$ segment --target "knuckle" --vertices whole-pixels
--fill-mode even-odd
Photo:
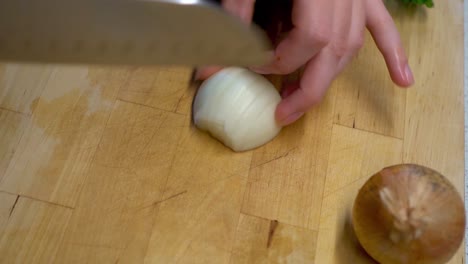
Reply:
[[[329,30],[325,27],[313,27],[307,31],[305,35],[307,43],[308,43],[315,46],[315,45],[323,47],[327,45],[331,40],[331,34]]]
[[[341,57],[348,53],[349,47],[348,43],[347,43],[343,41],[337,41],[335,42],[334,42],[332,46],[333,46],[333,50],[335,54],[337,57]]]
[[[276,64],[276,70],[278,74],[289,74],[295,71],[297,69],[292,65],[280,62]]]
[[[362,35],[351,40],[349,45],[351,50],[354,52],[355,52],[361,49],[364,45],[364,38]]]
[[[394,23],[393,18],[389,15],[382,15],[375,19],[375,24],[374,26],[378,28],[383,28],[393,24]]]

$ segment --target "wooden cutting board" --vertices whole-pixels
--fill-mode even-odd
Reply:
[[[190,108],[196,85],[190,83],[192,70],[187,68],[65,66],[3,64],[0,70],[0,261],[7,263],[183,263],[375,263],[358,247],[350,222],[350,209],[358,189],[371,175],[386,166],[399,163],[416,163],[434,168],[448,177],[462,194],[464,181],[463,32],[463,0],[436,1],[436,8],[408,10],[392,1],[387,1],[401,34],[417,83],[407,90],[396,87],[390,80],[383,60],[368,34],[364,48],[342,75],[334,82],[325,99],[298,122],[286,128],[272,142],[252,151],[237,154],[192,126]],[[463,245],[450,263],[464,263]],[[272,76],[271,81],[278,85],[281,78]]]

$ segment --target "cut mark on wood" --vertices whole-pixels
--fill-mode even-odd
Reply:
[[[17,195],[16,199],[13,205],[10,210],[9,214],[9,218],[10,218],[12,214],[19,199],[20,195]]]
[[[154,109],[156,110],[165,112],[170,113],[176,114],[178,115],[185,116],[185,114],[174,111],[169,110],[160,108],[153,106],[140,103],[119,98],[115,101],[120,101],[126,103],[127,103],[144,107]]]
[[[282,158],[286,157],[292,152],[297,149],[299,148],[297,147],[293,147],[295,148],[292,148],[283,154],[274,158],[261,163],[254,166],[249,169],[251,170],[256,168],[267,164],[278,160]]]
[[[158,204],[169,200],[177,197],[186,193],[187,193],[187,190],[183,191],[179,193],[173,195],[167,198],[163,199],[159,201],[154,202],[153,205],[153,206]]]
[[[173,112],[175,113],[179,113],[176,111],[178,110],[181,103],[184,98],[185,100],[185,93],[181,95],[178,100],[175,108]]]
[[[69,206],[53,202],[41,199],[26,195],[23,194],[19,195],[15,193],[4,190],[0,190],[1,193],[4,193],[12,195],[16,195],[18,196],[16,201],[15,202],[15,206],[20,196],[26,199],[32,200],[43,203],[48,204],[55,206],[61,207],[69,209],[74,209],[74,207]],[[13,211],[13,208],[12,209]]]
[[[378,132],[373,131],[364,129],[359,127],[355,127],[355,121],[354,119],[352,128],[357,129],[355,130],[363,131],[363,132],[372,134],[385,137],[391,138],[399,140],[403,140],[404,139],[396,136],[394,136],[385,134]],[[346,127],[350,128],[349,126],[345,125],[337,124],[333,124],[336,126]]]
[[[26,116],[30,116],[30,114],[25,113],[15,110],[3,107],[0,106],[0,110],[2,110],[18,114]]]
[[[267,247],[268,249],[271,245],[273,238],[275,232],[279,222],[276,220],[271,220],[269,230],[267,243]]]
[[[152,207],[169,200],[177,197],[186,193],[187,193],[187,190],[186,190],[179,193],[173,195],[161,200],[156,201],[148,205],[146,205],[140,208],[136,208],[137,211],[143,210],[147,208]]]

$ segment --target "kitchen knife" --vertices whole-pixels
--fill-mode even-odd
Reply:
[[[248,27],[238,19],[224,11],[218,3],[202,0],[0,0],[0,61],[11,62],[67,63],[89,64],[188,65],[192,66],[211,65],[231,65],[246,66],[259,65],[266,62],[266,52],[269,48],[268,42],[262,31],[253,25]]]

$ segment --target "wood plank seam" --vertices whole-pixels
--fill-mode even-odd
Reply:
[[[403,140],[356,129],[344,125],[334,124],[332,134],[332,142],[328,159],[326,180],[321,202],[320,221],[317,246],[317,254],[315,258],[315,263],[372,263],[358,248],[358,244],[352,232],[351,212],[357,191],[365,180],[375,172],[388,164],[401,162]]]
[[[65,140],[74,144],[74,149],[60,148],[49,167],[47,158],[26,170],[20,169],[37,159],[34,147],[27,147],[32,156],[19,162],[5,161],[6,166],[18,166],[18,178],[25,171],[29,180],[37,181],[41,165],[48,169],[37,185],[18,181],[22,189],[6,189],[14,193],[5,198],[3,222],[29,228],[22,215],[31,209],[22,206],[22,197],[14,209],[14,202],[20,192],[34,197],[35,189],[52,188],[70,187],[75,181],[68,183],[67,168],[76,173],[79,186],[73,185],[75,203],[68,204],[59,199],[53,200],[76,208],[71,211],[29,201],[33,209],[39,208],[51,215],[62,215],[59,221],[54,216],[40,222],[33,214],[30,222],[52,231],[60,225],[60,232],[54,232],[53,239],[39,237],[30,243],[32,248],[58,241],[58,233],[67,232],[61,241],[69,241],[70,245],[60,246],[55,255],[49,249],[44,256],[47,262],[156,262],[251,263],[276,262],[320,263],[369,263],[355,247],[355,239],[352,235],[349,215],[355,193],[365,179],[382,166],[402,162],[425,163],[447,172],[455,180],[461,178],[460,143],[462,139],[460,131],[461,97],[452,89],[459,85],[455,74],[460,68],[455,55],[459,53],[449,45],[448,56],[420,49],[421,44],[433,40],[431,48],[444,44],[443,39],[458,39],[457,19],[424,13],[403,14],[396,21],[405,36],[412,36],[406,42],[410,48],[410,61],[415,61],[415,76],[427,76],[407,92],[392,85],[388,77],[383,77],[384,62],[371,41],[373,49],[364,49],[364,56],[330,88],[332,99],[322,106],[316,107],[296,125],[265,147],[248,154],[232,154],[211,138],[199,132],[190,121],[192,97],[196,87],[184,83],[189,72],[172,73],[162,69],[129,71],[122,74],[100,70],[78,80],[85,80],[83,87],[102,85],[96,94],[90,89],[89,103],[78,104],[76,110],[102,111],[96,119],[67,123],[72,118],[59,118],[61,123],[51,127],[55,133],[68,135]],[[56,109],[72,107],[76,94],[64,100],[64,104],[30,105],[30,101],[39,94],[54,98],[74,77],[71,71],[51,92],[32,81],[16,83],[15,87],[33,89],[35,93],[23,95],[23,89],[10,90],[9,100],[12,104],[2,106],[28,113],[33,118],[44,111],[45,124],[50,123]],[[53,137],[36,129],[31,135],[36,144],[48,139],[48,144],[39,144],[46,152],[55,147]],[[450,5],[456,18],[461,3],[451,0],[438,6],[443,14]],[[9,133],[26,142],[29,135],[17,129],[9,129]],[[59,170],[65,171],[56,184],[46,178]],[[309,261],[291,261],[297,251],[307,256]],[[442,70],[435,78],[433,65],[445,65]],[[444,34],[442,21],[453,25]],[[391,1],[391,10],[400,12],[395,1]],[[86,156],[82,159],[69,158],[66,163],[61,162],[62,157],[77,157]],[[68,191],[61,192],[63,200],[68,200]],[[44,195],[37,197],[46,200],[47,192],[36,192]],[[17,154],[23,153],[23,149],[11,148]],[[94,147],[93,151],[80,151],[89,146]],[[459,264],[465,257],[450,262]],[[7,219],[11,207],[12,221]],[[165,124],[155,132],[161,121]],[[31,123],[27,117],[23,124]],[[23,73],[19,78],[30,77]],[[121,111],[114,111],[127,104]]]
[[[173,111],[174,113],[179,114],[181,114],[177,112],[182,101],[184,99],[185,93],[183,93],[179,98],[177,102],[174,110]],[[189,90],[192,86],[190,83],[188,86]]]
[[[123,259],[129,258],[127,248],[132,252],[138,251],[138,257],[145,258],[143,252],[150,251],[149,244],[145,241],[150,238],[152,228],[159,217],[156,217],[161,205],[183,195],[186,191],[170,193],[164,196],[152,192],[151,188],[161,189],[167,179],[167,170],[175,155],[165,153],[164,172],[154,176],[160,178],[154,187],[151,186],[154,170],[146,170],[146,166],[151,167],[150,163],[146,163],[147,158],[158,159],[157,153],[163,154],[164,147],[156,143],[166,139],[160,136],[160,131],[165,134],[172,133],[173,127],[181,128],[180,122],[174,123],[172,119],[183,121],[183,116],[168,112],[154,109],[145,105],[138,105],[131,102],[118,101],[113,107],[110,119],[106,122],[102,140],[98,143],[99,147],[93,159],[86,181],[83,186],[75,212],[66,231],[66,241],[74,242],[99,243],[110,246],[116,246],[116,251],[111,253],[114,262],[118,259],[125,262]],[[81,250],[79,245],[65,245],[57,257],[61,262],[75,258],[80,257],[80,253],[70,253],[65,249],[76,249],[91,260],[95,259],[99,256],[88,253],[93,249],[85,249]],[[119,216],[117,212],[116,220],[105,216],[101,217],[103,222],[109,221],[109,225],[101,223],[92,223],[101,227],[101,231],[91,231],[80,224],[89,220],[88,215],[113,214],[118,210],[122,210]],[[111,237],[95,242],[95,238],[107,233],[105,232],[118,233],[116,237],[120,235],[129,235],[116,244]],[[101,184],[110,185],[107,194],[95,194],[95,176]],[[116,145],[121,146],[122,152],[117,151],[113,159],[108,159],[107,155],[114,153]],[[147,188],[141,193],[133,187],[140,187],[145,180]],[[118,174],[122,173],[129,176],[120,178],[116,174],[115,185],[113,185],[114,172]],[[97,255],[105,255],[106,249],[98,250]],[[114,193],[124,192],[116,201]],[[135,197],[145,197],[144,201],[134,200]],[[120,229],[116,232],[110,231],[113,227]],[[97,210],[92,208],[103,208],[104,212]],[[116,162],[125,155],[124,161]],[[142,173],[136,171],[140,168],[145,172]],[[107,168],[114,168],[117,170],[107,170]],[[124,190],[128,186],[133,189]],[[113,200],[106,200],[112,196]],[[108,176],[105,171],[111,172]],[[96,198],[99,200],[93,205]],[[146,171],[148,176],[143,176]],[[176,141],[170,140],[170,144]],[[175,144],[171,144],[172,150]],[[126,179],[130,180],[127,185]],[[134,177],[135,181],[129,179]],[[153,123],[153,118],[157,119]]]
[[[3,246],[0,249],[2,252],[2,261],[4,257],[17,260],[15,262],[41,262],[54,263],[58,247],[63,241],[64,230],[67,225],[73,210],[59,206],[26,197],[20,197],[18,196],[13,206],[14,208],[6,223],[0,240]],[[24,225],[28,223],[29,221],[29,225]]]
[[[189,242],[185,248],[180,254],[178,259],[175,259],[175,263],[179,263],[181,259],[185,256],[185,252],[190,248],[193,242],[198,236],[198,234],[191,237]],[[202,204],[206,199],[209,195],[209,194],[208,190],[204,195],[202,199],[201,200],[200,204]],[[211,211],[208,215],[207,218],[215,212]],[[149,245],[151,243],[148,243],[148,247]],[[154,228],[154,225],[153,226]]]
[[[162,191],[161,197],[165,197],[164,196],[166,193],[166,187],[169,180],[169,176],[170,176],[174,166],[175,158],[175,154],[174,154],[171,160],[171,164],[169,165],[169,169],[165,179],[164,184],[162,188],[163,188],[163,193]],[[161,122],[161,127],[164,122],[165,121]],[[154,220],[152,226],[154,226],[154,222],[157,220]],[[145,105],[141,104],[142,107],[145,107]],[[159,128],[154,131],[158,131],[160,128]],[[148,248],[149,246],[149,242],[147,246]],[[156,110],[160,110],[162,109],[158,109]],[[130,103],[132,102],[127,102]],[[153,229],[152,227],[151,230]],[[172,197],[174,197],[173,195]]]
[[[94,164],[95,158],[97,151],[100,147],[104,134],[104,132],[100,133],[100,137],[95,149],[94,152],[87,167],[84,171],[83,173],[84,177],[83,182],[84,183],[86,182],[88,173],[91,168],[90,164]],[[79,190],[78,189],[78,194],[75,201],[75,206],[78,200],[79,201],[81,197],[82,190],[84,186],[84,184],[83,184]],[[120,90],[125,83],[127,83],[130,78],[130,74],[121,84],[116,90],[117,90],[116,94]],[[106,128],[108,124],[111,117],[111,113],[109,113],[107,117],[106,122],[103,128],[104,129]],[[110,109],[114,109],[116,103],[118,99],[116,99],[112,101],[112,106],[111,104]],[[68,229],[68,225],[65,229],[66,233]],[[75,208],[71,207],[69,208],[73,209]],[[67,207],[69,206],[64,206]],[[72,215],[73,216],[74,212]]]
[[[165,197],[166,188],[172,169],[173,171],[173,167],[175,160],[175,153],[171,159],[171,164],[170,164],[168,173],[167,173],[165,181],[163,187],[163,191],[161,195],[161,197]],[[173,198],[177,197],[186,193],[188,191],[186,190],[183,191],[172,195],[169,198],[165,199],[164,198],[159,202],[154,205],[158,205]],[[142,104],[124,101],[121,102],[123,102],[144,107],[146,107],[167,113],[173,113],[170,111],[159,109],[149,106]],[[156,134],[160,129],[168,117],[166,115],[166,118],[161,122],[159,126],[154,132],[149,141],[150,143]],[[184,114],[176,113],[182,115]],[[153,225],[154,227],[154,221],[153,223],[152,227]],[[148,248],[149,244],[149,242],[147,246]],[[121,99],[116,99],[119,100]]]
[[[241,219],[242,212],[242,205],[239,209],[239,211],[238,215],[234,234],[233,241],[235,241],[237,236],[237,231],[239,227]],[[231,243],[229,251],[230,253],[229,259],[227,263],[232,263],[233,261],[233,254],[235,243]],[[242,193],[242,200],[241,205],[244,200],[245,194],[245,190],[243,195]]]
[[[237,231],[239,227],[241,219],[242,214],[242,205],[245,201],[245,197],[247,192],[246,188],[248,181],[249,175],[252,168],[253,158],[251,157],[250,159],[248,171],[246,177],[247,178],[243,189],[243,193],[240,196],[240,204],[238,212],[238,214],[234,230],[235,230],[233,237],[233,241],[235,241],[237,236]],[[235,243],[230,243],[229,251],[230,255],[228,260],[227,263],[232,263],[234,254],[233,253],[235,245]],[[191,78],[193,79],[196,72],[196,70],[193,70]],[[238,173],[242,175],[242,171]]]
[[[342,125],[336,124],[332,121],[332,126],[330,132],[331,136],[330,137],[330,141],[328,149],[328,153],[326,169],[326,175],[327,173],[328,174],[330,163],[330,158],[332,154],[331,152],[332,148],[332,143],[331,141],[333,137],[333,131],[335,126],[338,126],[347,127]],[[319,218],[317,219],[322,219],[323,207],[324,200],[326,183],[328,178],[327,177],[328,175],[327,174],[325,178],[324,180],[321,197],[320,202],[320,207]],[[319,232],[321,228],[321,220],[319,220],[319,223],[316,231]],[[336,101],[336,96],[335,98],[335,103]]]

